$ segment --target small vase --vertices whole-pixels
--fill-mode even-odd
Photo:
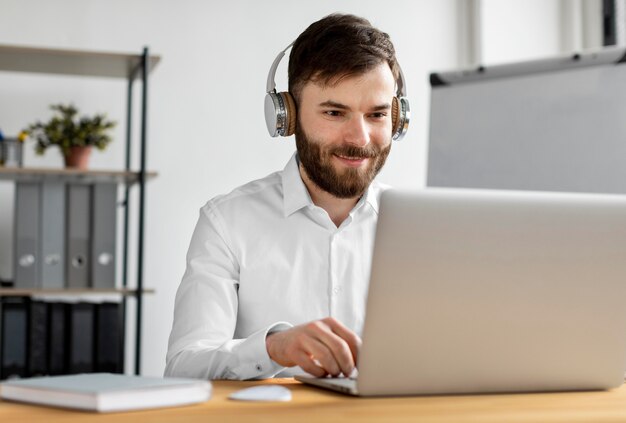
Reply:
[[[82,170],[86,170],[88,167],[89,158],[92,150],[92,146],[76,146],[70,148],[69,154],[64,156],[65,162],[65,166],[69,168],[74,168]]]

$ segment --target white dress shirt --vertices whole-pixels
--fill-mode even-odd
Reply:
[[[295,154],[283,170],[242,186],[230,193],[210,200],[201,210],[187,255],[187,267],[176,296],[173,327],[170,335],[165,375],[210,379],[247,379],[289,376],[303,371],[298,367],[287,369],[272,361],[267,353],[265,339],[268,333],[329,316],[334,317],[358,334],[362,331],[380,194],[385,187],[374,181],[342,224],[337,228],[324,209],[314,205],[299,173],[297,158]]]

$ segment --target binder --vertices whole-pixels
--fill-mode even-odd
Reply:
[[[65,287],[65,275],[64,271],[65,263],[65,183],[56,181],[43,181],[40,186],[41,192],[41,202],[40,206],[41,218],[40,241],[40,281],[39,285],[43,288],[48,288],[59,289]]]
[[[68,333],[66,320],[67,320],[66,312],[67,304],[63,303],[50,303],[48,309],[48,348],[49,352],[48,359],[48,373],[51,375],[61,375],[66,373],[66,350],[67,338],[66,334]]]
[[[48,327],[47,310],[48,306],[47,303],[40,301],[30,301],[28,308],[28,332],[27,373],[29,377],[36,376],[42,376],[48,374],[48,368],[47,364],[48,354],[48,335],[47,337]]]
[[[94,183],[92,187],[92,196],[91,269],[91,286],[95,288],[107,289],[108,288],[115,288],[115,264],[117,205],[117,183]]]
[[[123,373],[123,354],[122,309],[119,303],[106,302],[97,305],[96,329],[95,333],[96,341],[96,359],[95,372],[118,373]]]
[[[66,222],[67,244],[66,262],[67,282],[67,286],[73,288],[86,288],[89,286],[90,266],[90,198],[90,186],[83,184],[69,184],[67,187],[67,218]]]
[[[68,374],[87,373],[93,372],[94,368],[94,316],[95,304],[91,303],[77,303],[73,304],[69,304],[69,320],[68,324],[69,330],[69,334],[67,356],[68,357],[67,370]]]
[[[27,308],[28,298],[22,297],[4,297],[0,302],[2,313],[0,328],[0,378],[5,379],[19,377],[26,377],[27,373]]]
[[[14,276],[16,288],[34,288],[39,287],[39,240],[40,222],[39,217],[40,205],[39,184],[36,182],[24,182],[18,181],[16,184],[15,194],[14,255]]]

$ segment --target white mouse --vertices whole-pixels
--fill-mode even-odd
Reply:
[[[233,400],[248,401],[280,401],[284,402],[292,400],[292,395],[289,389],[279,385],[262,385],[260,386],[256,386],[240,390],[230,394],[228,398]]]

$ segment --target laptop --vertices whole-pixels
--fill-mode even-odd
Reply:
[[[382,196],[372,266],[357,378],[320,378],[297,376],[300,381],[354,395],[371,396],[602,390],[621,386],[626,369],[626,197],[610,195],[521,192],[442,189],[412,191],[388,190]]]

